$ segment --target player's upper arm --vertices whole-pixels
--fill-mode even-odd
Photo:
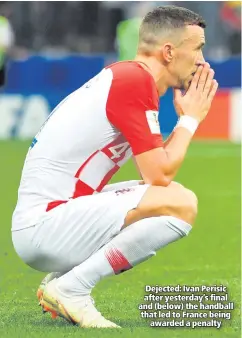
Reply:
[[[159,98],[155,84],[153,79],[149,73],[137,66],[123,68],[121,72],[120,69],[112,69],[114,78],[109,95],[106,108],[108,120],[124,135],[130,145],[138,166],[144,180],[147,183],[159,185],[168,185],[169,183],[165,175],[167,161],[165,152],[163,148],[163,143],[158,120],[158,112]],[[126,70],[129,73],[125,74]]]

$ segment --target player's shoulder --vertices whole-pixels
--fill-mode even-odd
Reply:
[[[140,85],[145,83],[147,84],[154,85],[154,81],[150,73],[141,66],[141,64],[135,61],[120,61],[122,62],[117,62],[110,65],[106,67],[106,69],[110,69],[112,71],[113,75],[113,79],[118,81],[122,81],[126,83],[134,84]]]

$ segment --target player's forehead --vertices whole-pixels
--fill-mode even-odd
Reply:
[[[183,41],[184,44],[193,46],[201,44],[205,44],[205,33],[203,28],[196,25],[189,25],[187,26],[186,26],[182,35]]]

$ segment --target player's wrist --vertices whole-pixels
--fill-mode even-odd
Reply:
[[[192,137],[195,133],[199,125],[199,121],[194,117],[186,115],[181,115],[176,125],[175,129],[179,127],[182,127],[188,130],[192,135]]]

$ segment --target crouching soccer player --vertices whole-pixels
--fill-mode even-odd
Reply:
[[[56,107],[33,141],[26,158],[18,194],[18,200],[12,221],[12,237],[15,250],[25,263],[37,270],[51,272],[43,281],[38,291],[38,296],[43,309],[51,312],[53,316],[60,315],[70,322],[77,323],[82,327],[119,327],[99,314],[91,298],[91,291],[98,282],[105,277],[125,271],[153,256],[161,248],[188,235],[197,213],[197,199],[195,194],[173,180],[183,160],[194,133],[200,122],[206,117],[218,86],[213,71],[203,58],[202,47],[205,42],[204,31],[205,23],[200,16],[186,9],[172,6],[164,6],[155,9],[146,15],[141,24],[138,52],[135,60],[113,64],[103,70],[89,82],[71,94]],[[172,134],[166,142],[162,141],[158,119],[159,96],[164,94],[169,87],[174,87],[175,107],[180,118]],[[131,181],[108,185],[109,180],[132,155],[145,182]],[[186,91],[184,96],[180,90]]]

